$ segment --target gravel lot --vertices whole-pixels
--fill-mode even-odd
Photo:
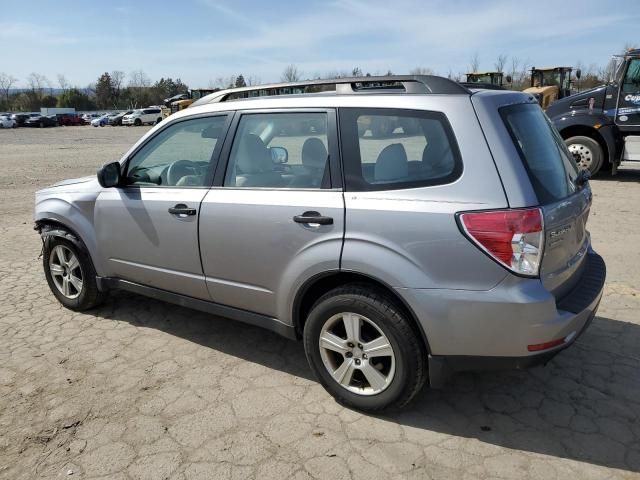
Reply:
[[[592,180],[595,198],[589,225],[595,246],[608,263],[608,284],[597,318],[578,342],[545,367],[521,372],[458,375],[441,391],[424,390],[407,410],[382,416],[366,416],[338,406],[311,377],[301,346],[259,329],[129,294],[115,293],[103,307],[88,313],[73,313],[61,307],[49,292],[39,258],[41,242],[32,228],[33,192],[60,179],[91,174],[101,163],[117,159],[147,128],[121,127],[66,127],[62,128],[0,130],[0,440],[0,478],[220,479],[272,478],[276,479],[493,478],[591,479],[640,478],[640,169],[623,168],[617,176]]]

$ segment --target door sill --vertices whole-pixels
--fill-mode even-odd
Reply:
[[[282,336],[294,340],[298,340],[294,327],[286,324],[275,318],[241,309],[179,294],[113,277],[96,277],[99,290],[104,291],[112,289],[119,289],[185,307],[263,328],[274,332]]]

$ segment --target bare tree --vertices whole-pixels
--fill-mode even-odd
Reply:
[[[17,78],[16,78],[9,74],[3,73],[5,72],[0,72],[0,88],[8,105],[9,99],[9,93],[13,85],[17,82]]]
[[[143,70],[137,70],[130,73],[129,76],[130,80],[129,81],[129,86],[136,88],[146,88],[151,85],[151,81]]]
[[[39,100],[43,99],[45,89],[50,88],[50,82],[46,76],[34,72],[29,75],[27,79],[32,95]]]
[[[113,89],[113,93],[114,101],[118,104],[120,100],[120,96],[122,92],[122,88],[124,85],[124,72],[119,70],[114,70],[111,74],[111,85]]]
[[[67,92],[70,88],[70,84],[64,75],[65,74],[58,74],[57,77],[58,84],[63,94]]]
[[[298,69],[296,65],[290,63],[284,70],[280,79],[284,82],[293,82],[300,81],[301,77],[301,73]]]
[[[519,71],[520,61],[518,57],[514,56],[511,59],[509,70],[509,73],[512,79],[512,83],[513,83],[517,81],[517,77],[516,76]]]
[[[262,82],[261,81],[260,77],[253,75],[245,78],[246,84],[249,86],[253,86],[258,85]]]
[[[476,51],[471,58],[469,68],[470,72],[474,73],[478,72],[480,64],[478,51]]]
[[[210,80],[209,83],[208,88],[213,89],[215,88],[220,89],[227,89],[235,87],[236,75],[231,75],[227,77],[218,77],[214,80]],[[246,83],[246,78],[245,81]]]
[[[410,72],[411,75],[434,75],[434,71],[432,69],[423,67],[417,67],[413,69]]]
[[[494,66],[497,72],[504,72],[504,66],[505,68],[507,62],[507,58],[508,58],[506,54],[499,54],[497,58],[495,64],[494,62]]]

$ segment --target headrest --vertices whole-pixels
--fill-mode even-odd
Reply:
[[[408,177],[408,162],[406,152],[402,144],[396,143],[387,146],[381,151],[376,161],[374,173],[374,181],[390,181],[403,179]]]

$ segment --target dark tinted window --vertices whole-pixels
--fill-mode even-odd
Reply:
[[[640,90],[640,59],[634,59],[629,62],[629,65],[623,81],[623,92],[626,93],[630,92],[635,93]]]
[[[578,168],[557,131],[537,104],[520,104],[499,109],[528,173],[539,202],[543,204],[556,201],[566,197],[577,190],[575,182],[578,172]]]
[[[446,117],[442,113],[392,109],[348,109],[340,109],[340,123],[346,184],[348,190],[381,190],[411,188],[448,183],[458,178],[462,170],[462,166],[457,146]]]

